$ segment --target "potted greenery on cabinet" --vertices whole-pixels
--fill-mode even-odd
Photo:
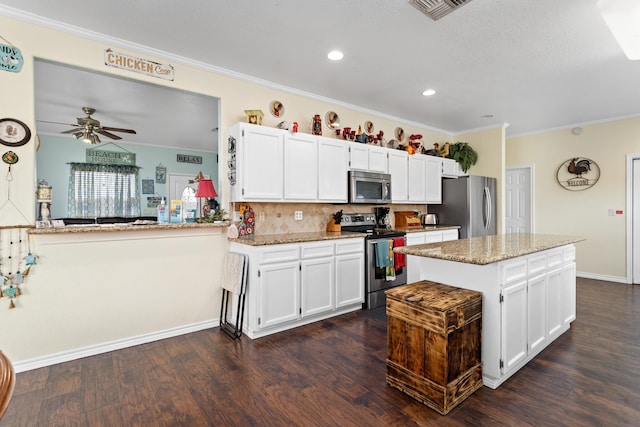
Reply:
[[[478,157],[477,153],[468,143],[464,142],[457,142],[449,145],[449,152],[447,158],[453,159],[460,164],[462,170],[466,173],[472,165],[476,164]]]

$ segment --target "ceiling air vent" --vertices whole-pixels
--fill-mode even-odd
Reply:
[[[466,4],[472,0],[409,0],[409,2],[422,12],[434,20],[437,20]]]

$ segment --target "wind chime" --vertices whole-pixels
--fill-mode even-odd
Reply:
[[[0,298],[9,298],[9,308],[12,309],[16,306],[14,300],[22,294],[22,286],[31,269],[37,262],[37,257],[31,253],[29,237],[27,231],[29,227],[20,226],[0,228]]]
[[[0,298],[9,298],[9,309],[16,308],[15,301],[22,293],[22,288],[24,281],[32,266],[36,264],[36,257],[31,253],[29,237],[27,230],[33,226],[25,225],[0,226]],[[16,147],[26,144],[30,139],[31,133],[28,127],[21,121],[14,119],[0,119],[0,143],[12,147]],[[30,221],[11,200],[11,184],[13,180],[12,167],[18,163],[19,159],[18,155],[12,151],[7,151],[1,156],[2,161],[9,166],[6,176],[7,186],[7,199],[0,207],[0,211],[8,207],[13,207],[28,222]]]

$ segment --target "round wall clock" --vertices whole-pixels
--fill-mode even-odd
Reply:
[[[567,190],[576,191],[586,190],[596,184],[600,176],[600,169],[596,162],[587,158],[575,157],[567,160],[560,165],[557,171],[557,180],[560,185]]]
[[[11,118],[0,119],[0,143],[7,146],[14,147],[21,146],[27,143],[31,137],[31,132],[29,128],[26,124],[19,120]]]

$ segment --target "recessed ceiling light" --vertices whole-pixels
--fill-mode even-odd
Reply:
[[[344,55],[343,52],[336,50],[329,52],[328,56],[328,59],[335,61],[343,59]]]
[[[427,96],[431,96],[435,94],[436,92],[435,90],[431,89],[426,89],[422,94],[422,95]]]

